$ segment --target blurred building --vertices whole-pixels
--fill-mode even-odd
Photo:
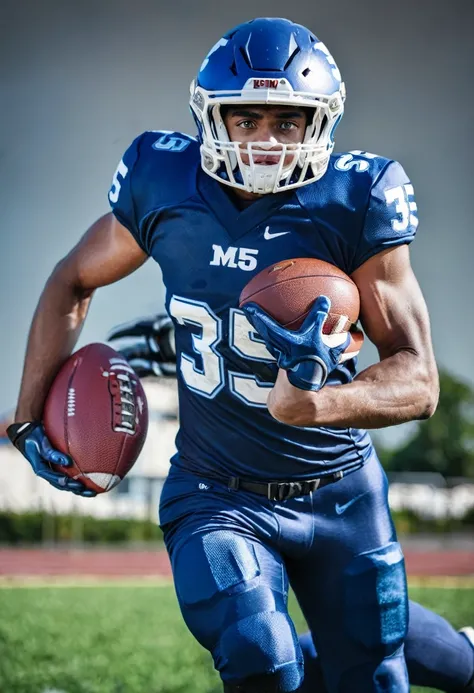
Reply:
[[[0,510],[24,511],[31,510],[46,510],[50,512],[86,514],[101,517],[118,516],[157,519],[157,508],[162,486],[168,471],[170,458],[175,452],[175,438],[178,427],[178,400],[175,379],[144,380],[149,407],[150,421],[148,436],[140,457],[125,479],[111,491],[91,499],[78,497],[66,492],[60,492],[33,474],[28,463],[10,444],[6,435],[6,428],[9,422],[8,417],[0,424]],[[422,517],[431,518],[462,517],[474,504],[474,481],[465,479],[447,480],[441,475],[412,472],[390,475],[389,499],[392,510],[411,509]]]
[[[168,471],[170,458],[175,452],[174,442],[178,427],[178,407],[176,381],[163,379],[143,381],[148,400],[150,421],[147,439],[139,458],[125,479],[111,491],[91,499],[78,497],[71,493],[59,491],[34,475],[27,461],[11,445],[6,435],[6,429],[10,421],[7,415],[0,424],[0,510],[24,511],[31,510],[45,510],[56,513],[68,513],[72,512],[100,517],[121,516],[156,519],[158,501],[162,485]]]

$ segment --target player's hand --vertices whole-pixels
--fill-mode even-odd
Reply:
[[[176,354],[174,344],[174,329],[172,321],[167,315],[160,314],[153,317],[142,319],[117,326],[111,330],[107,337],[108,341],[113,342],[113,347],[119,351],[126,359],[139,377],[153,376],[176,377]]]
[[[348,333],[343,333],[336,335],[323,335],[323,327],[330,310],[330,300],[325,296],[319,296],[315,302],[299,330],[295,331],[289,330],[280,325],[255,303],[250,302],[242,307],[249,321],[263,339],[267,348],[277,361],[279,367],[287,371],[289,382],[299,389],[317,391],[322,388],[331,372],[337,367],[341,355],[350,343],[350,337]]]
[[[69,491],[77,495],[92,497],[98,494],[94,491],[86,488],[82,483],[52,469],[51,463],[65,467],[70,467],[73,463],[70,457],[53,448],[46,435],[41,422],[27,422],[23,423],[13,423],[7,429],[7,433],[12,443],[23,455],[27,459],[36,475],[46,480],[57,489]]]

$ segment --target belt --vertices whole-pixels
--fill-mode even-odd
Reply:
[[[236,477],[230,477],[227,481],[228,490],[243,490],[265,496],[268,500],[282,501],[306,495],[329,484],[336,482],[343,478],[344,472],[340,471],[326,476],[308,480],[300,481],[269,482],[267,483],[250,481]]]

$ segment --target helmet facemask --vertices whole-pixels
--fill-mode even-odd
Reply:
[[[268,89],[251,89],[253,80],[240,91],[207,91],[192,82],[190,104],[201,138],[201,156],[202,166],[206,173],[226,185],[257,194],[276,193],[309,184],[321,178],[326,171],[334,145],[333,134],[343,112],[344,89],[342,83],[339,91],[329,96],[303,92],[294,92],[287,80],[280,78],[276,87]],[[248,105],[295,106],[313,110],[313,116],[309,119],[302,142],[297,144],[287,144],[264,142],[245,143],[230,140],[220,109],[225,105],[240,106]],[[270,150],[272,158],[279,156],[275,164],[262,164],[255,160]]]

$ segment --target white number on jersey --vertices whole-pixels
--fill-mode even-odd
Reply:
[[[109,192],[109,199],[111,203],[117,203],[119,196],[121,188],[122,183],[128,173],[128,167],[124,164],[123,160],[121,160],[114,174],[111,188]]]
[[[208,398],[213,398],[224,386],[223,358],[216,352],[215,348],[221,338],[222,330],[222,322],[210,308],[207,304],[179,297],[173,296],[170,303],[169,312],[177,321],[181,325],[191,324],[199,327],[201,331],[200,336],[192,334],[193,349],[202,359],[202,369],[198,368],[194,357],[181,353],[180,366],[181,372],[188,387],[192,390]]]
[[[192,336],[194,350],[200,357],[202,368],[198,368],[195,357],[187,354],[181,354],[179,367],[184,380],[189,389],[207,398],[213,399],[224,386],[226,381],[226,373],[224,367],[224,358],[215,350],[222,336],[222,320],[216,316],[207,303],[192,300],[177,296],[173,296],[170,302],[169,311],[180,325],[190,324],[200,328],[200,334]],[[237,309],[231,309],[229,313],[229,344],[232,350],[242,357],[265,362],[275,361],[261,339],[256,333],[243,312]],[[228,382],[231,393],[249,406],[265,407],[268,394],[274,383],[262,382],[257,376],[228,371]]]
[[[391,224],[394,231],[403,232],[411,225],[415,228],[418,226],[418,219],[416,214],[417,210],[417,206],[414,200],[414,190],[412,184],[405,184],[384,190],[384,193],[387,204],[395,204],[395,211],[398,217],[391,219]]]
[[[243,311],[236,309],[231,309],[229,313],[229,343],[232,350],[242,357],[263,362],[270,362],[275,360],[268,351],[264,343],[247,319]],[[268,395],[273,383],[262,382],[256,375],[244,375],[229,370],[229,385],[231,392],[245,403],[251,406],[265,407]]]

